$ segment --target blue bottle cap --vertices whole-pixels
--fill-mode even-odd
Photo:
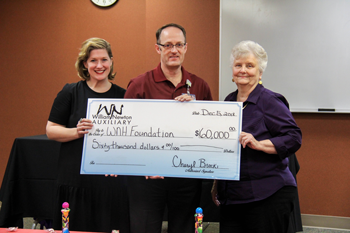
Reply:
[[[196,210],[197,215],[198,213],[202,214],[203,212],[202,208],[198,207]]]

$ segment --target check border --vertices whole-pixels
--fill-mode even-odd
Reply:
[[[202,101],[179,102],[172,100],[118,99],[88,99],[87,118],[93,120],[94,126],[84,138],[81,168],[81,174],[111,174],[145,176],[157,175],[169,177],[239,180],[240,166],[240,146],[238,138],[241,131],[242,119],[242,102]]]

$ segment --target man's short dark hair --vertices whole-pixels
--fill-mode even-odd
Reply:
[[[184,38],[185,39],[184,43],[186,43],[186,32],[184,28],[180,25],[174,23],[170,23],[168,24],[167,24],[163,26],[157,30],[156,35],[157,43],[160,43],[160,37],[162,30],[168,27],[175,27],[179,29],[183,32]]]

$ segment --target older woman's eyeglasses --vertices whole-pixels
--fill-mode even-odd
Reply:
[[[163,44],[157,43],[157,45],[161,46],[165,49],[163,50],[172,50],[175,46],[176,48],[177,49],[183,49],[186,44],[187,43],[182,43],[170,44],[172,43]]]

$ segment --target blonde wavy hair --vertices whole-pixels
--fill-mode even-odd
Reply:
[[[90,74],[89,76],[88,70],[84,65],[84,64],[88,59],[92,50],[97,49],[106,49],[107,52],[110,59],[114,58],[113,57],[111,47],[109,43],[105,40],[100,38],[90,38],[83,42],[76,62],[75,65],[77,72],[78,70],[78,75],[81,79],[86,80],[86,81],[90,79]],[[112,63],[108,77],[109,80],[113,80],[115,76],[115,73],[113,73],[113,60]]]

